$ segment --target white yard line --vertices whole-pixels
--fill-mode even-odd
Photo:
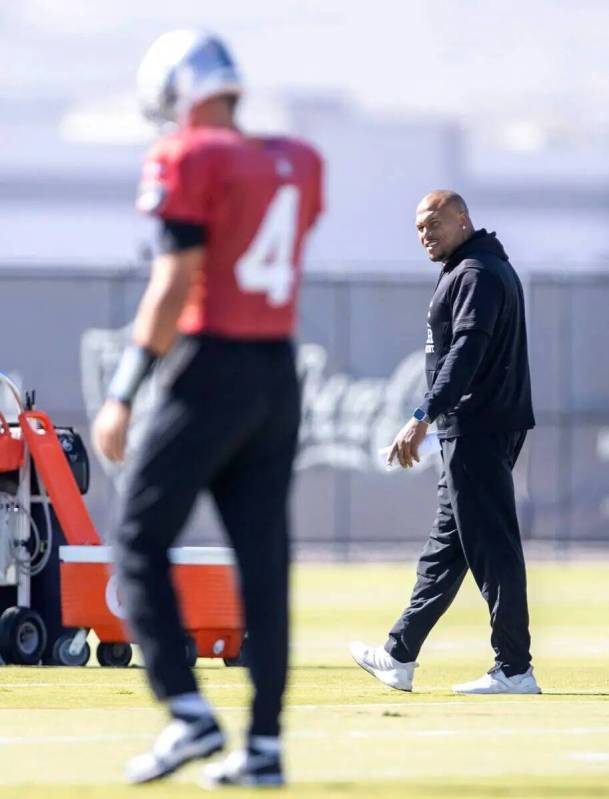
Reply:
[[[513,729],[476,730],[450,729],[428,730],[406,730],[400,729],[398,733],[394,730],[372,731],[351,731],[346,733],[346,737],[364,738],[441,737],[448,737],[455,736],[473,738],[482,736],[486,738],[513,736],[523,736],[533,735],[537,736],[550,735],[559,735],[574,736],[598,734],[604,735],[609,733],[609,727],[590,727],[584,728],[580,727],[568,728],[539,728]],[[298,733],[294,733],[294,737],[299,737]]]
[[[292,711],[320,712],[324,710],[393,709],[406,710],[410,708],[451,707],[467,709],[497,706],[525,708],[531,700],[537,704],[545,698],[543,694],[536,697],[511,695],[503,699],[489,699],[485,697],[465,697],[461,699],[418,701],[407,698],[399,702],[353,703],[352,702],[311,704],[288,703],[285,710]],[[117,712],[123,710],[155,710],[157,706],[151,705],[132,707],[117,705],[97,708],[93,707],[69,709],[70,713],[79,712]],[[585,697],[566,694],[564,696],[569,698],[569,704],[592,704],[603,701],[592,693]],[[249,710],[249,706],[229,706],[215,705],[216,710],[220,712],[240,712]],[[27,708],[38,712],[60,712],[65,708]],[[0,689],[4,687],[21,688],[29,687],[22,684],[0,683]],[[23,708],[0,708],[0,714]],[[116,686],[114,691],[124,691],[131,690],[127,686]],[[56,687],[55,684],[40,683],[38,687]],[[86,684],[82,687],[91,687]],[[71,683],[70,688],[75,686]]]
[[[5,688],[10,689],[17,689],[21,688],[25,689],[32,688],[54,688],[56,689],[60,687],[57,683],[51,682],[44,682],[0,682],[0,690]],[[91,689],[93,687],[91,683],[83,683],[71,682],[63,685],[64,690],[68,690],[74,687],[81,688],[87,688]],[[116,686],[120,689],[127,689],[128,686],[123,685],[121,686]],[[107,689],[110,686],[103,686]]]
[[[609,762],[609,752],[572,752],[567,755],[568,759],[577,761],[594,763],[599,762]]]
[[[437,781],[443,781],[449,783],[456,781],[470,781],[474,779],[489,779],[523,777],[522,773],[517,769],[475,767],[465,769],[461,772],[448,771],[444,773],[422,774],[415,768],[375,769],[372,775],[367,769],[362,770],[320,771],[316,773],[300,774],[298,779],[290,783],[290,787],[296,787],[300,784],[339,784],[343,783],[352,784],[362,781],[372,780],[375,782],[413,780],[424,785],[428,780],[431,787]],[[544,774],[525,774],[527,778],[540,778],[565,777],[564,772],[555,770]],[[598,769],[593,772],[586,770],[569,773],[569,777],[586,775],[591,773],[604,775],[607,771]],[[404,787],[404,795],[408,796],[408,783]],[[528,795],[524,792],[522,796]]]
[[[48,682],[40,681],[38,682],[0,682],[0,693],[3,688],[11,689],[46,688],[62,689],[66,691],[76,688],[81,688],[96,689],[101,692],[112,692],[118,690],[128,690],[134,692],[139,689],[143,690],[147,690],[146,685],[143,681],[141,685],[131,683],[129,684],[115,684],[95,685],[89,682],[70,682],[59,686],[56,682]],[[232,689],[241,687],[235,683],[223,684],[219,684],[211,683],[213,688]],[[203,688],[207,684],[203,681]]]
[[[486,696],[473,696],[444,700],[435,700],[430,696],[428,701],[422,702],[410,697],[433,694],[450,694],[450,686],[432,686],[419,693],[407,694],[401,702],[304,704],[290,703],[287,707],[310,710],[318,710],[324,707],[332,709],[343,709],[348,706],[355,708],[412,707],[436,705],[471,706],[471,702],[478,701],[485,706],[503,704],[519,704],[533,700],[537,702],[550,697],[567,697],[571,703],[577,703],[602,700],[609,695],[605,687],[596,690],[580,691],[574,694],[557,692],[550,692],[533,697],[529,696],[507,695],[502,698],[491,699]],[[85,688],[111,694],[120,691],[128,691],[134,694],[138,689],[145,690],[145,684],[111,684],[96,686],[88,682],[71,682],[62,687],[66,690],[74,688]],[[36,682],[0,682],[0,693],[5,689],[51,688],[55,690],[59,687],[56,682],[40,681]],[[234,690],[246,687],[233,683],[208,683],[209,688]],[[203,682],[203,690],[208,686]]]
[[[385,738],[389,739],[446,737],[485,738],[534,735],[539,736],[549,735],[566,736],[601,735],[609,734],[609,727],[575,727],[571,728],[531,728],[525,729],[469,730],[458,729],[406,730],[350,731],[342,734],[329,731],[287,731],[287,738],[304,739],[376,739]],[[136,733],[119,734],[24,736],[0,737],[0,746],[6,746],[78,743],[92,743],[134,740],[150,740],[154,738],[154,734]],[[592,759],[591,754],[595,755],[596,759],[609,760],[609,754],[599,753],[572,753],[573,759]]]
[[[4,736],[0,737],[0,746],[43,744],[86,743],[122,741],[140,739],[153,739],[155,735],[149,734],[130,733],[132,734],[111,734],[81,735],[34,736],[18,736],[8,737]]]
[[[427,707],[442,706],[461,707],[471,709],[474,704],[478,708],[492,706],[508,706],[523,707],[530,701],[539,702],[543,695],[533,697],[512,695],[503,699],[496,699],[490,700],[483,696],[479,702],[477,697],[465,697],[461,699],[445,700],[411,701],[407,698],[400,702],[370,703],[353,703],[347,702],[336,704],[300,704],[288,703],[287,709],[293,709],[312,711],[319,711],[324,708],[335,709],[362,708],[367,709],[400,708],[405,710],[412,707]],[[589,698],[570,697],[570,704],[591,703]]]

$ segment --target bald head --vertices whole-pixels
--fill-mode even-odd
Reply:
[[[436,190],[425,195],[417,207],[416,214],[416,224],[420,240],[431,260],[445,262],[456,249],[473,234],[474,230],[466,203],[462,197],[454,191],[446,190]]]
[[[456,192],[449,190],[435,190],[425,195],[417,207],[417,214],[422,211],[435,211],[447,207],[451,207],[457,211],[468,215],[468,208],[463,198]]]

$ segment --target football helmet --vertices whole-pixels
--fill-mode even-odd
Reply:
[[[242,89],[241,79],[235,63],[224,44],[215,35],[197,30],[178,30],[163,34],[152,45],[145,55],[138,70],[137,83],[142,113],[148,119],[157,123],[172,122],[177,123],[183,121],[192,107],[196,104],[212,97],[225,94],[240,96]]]

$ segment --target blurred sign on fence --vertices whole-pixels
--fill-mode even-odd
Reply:
[[[299,363],[303,392],[303,420],[294,492],[293,515],[298,548],[351,557],[397,553],[406,543],[421,542],[434,518],[437,461],[410,472],[386,473],[376,451],[388,443],[424,393],[423,356],[426,312],[434,278],[430,277],[333,277],[319,275],[305,279],[299,334]],[[524,537],[558,543],[609,542],[609,318],[609,276],[576,274],[554,277],[545,273],[526,281],[532,371],[537,424],[514,475]],[[89,420],[102,400],[104,388],[118,358],[146,278],[140,269],[57,270],[22,268],[0,270],[4,322],[11,335],[4,337],[0,369],[18,375],[23,388],[36,388],[39,406],[50,413],[58,424],[73,424],[88,438]],[[88,502],[102,534],[110,522],[108,513],[120,476],[110,469],[104,469],[92,453],[93,475]],[[208,503],[203,503],[192,519],[187,534],[190,540],[211,541],[218,539],[218,525]],[[138,399],[134,436],[136,441],[155,391],[152,385]]]

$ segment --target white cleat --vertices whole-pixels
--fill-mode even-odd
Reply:
[[[412,691],[414,670],[419,665],[415,662],[403,663],[396,660],[381,647],[368,647],[361,642],[355,641],[350,644],[351,654],[356,663],[387,686],[401,691]]]
[[[477,680],[453,686],[453,692],[460,694],[480,695],[485,694],[541,694],[542,692],[533,673],[532,666],[525,673],[509,677],[500,669],[493,670]]]
[[[234,785],[265,788],[280,787],[285,784],[279,753],[269,754],[245,749],[233,752],[221,762],[209,765],[204,769],[202,777],[202,786],[208,789]]]
[[[168,724],[156,739],[150,751],[135,757],[127,764],[126,778],[129,783],[134,784],[150,782],[161,778],[173,772],[182,765],[194,759],[206,758],[223,749],[225,741],[224,735],[211,715],[189,723],[182,720],[174,719]]]

